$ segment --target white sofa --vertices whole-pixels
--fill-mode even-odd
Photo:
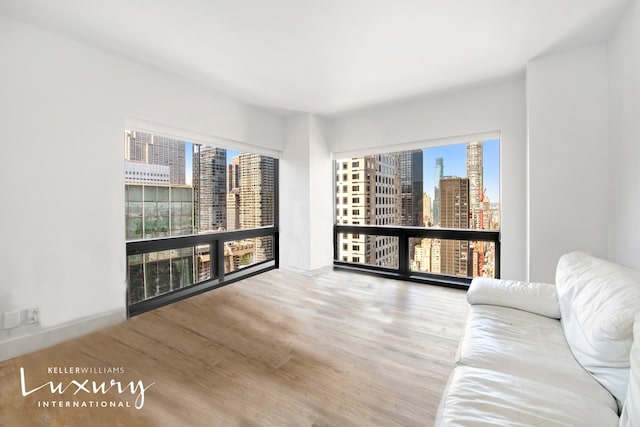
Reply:
[[[640,426],[640,340],[633,341],[635,319],[635,335],[640,338],[640,273],[580,252],[563,255],[558,264],[555,285],[479,278],[473,280],[466,297],[471,306],[456,365],[442,399],[436,419],[437,426]]]

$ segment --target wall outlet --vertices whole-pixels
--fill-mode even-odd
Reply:
[[[39,322],[39,309],[37,308],[32,308],[27,310],[26,323],[29,324],[34,324]]]
[[[19,326],[21,320],[20,311],[14,311],[12,312],[5,312],[3,315],[3,329],[8,329],[15,328]]]

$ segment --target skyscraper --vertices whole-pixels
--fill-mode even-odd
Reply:
[[[227,211],[226,159],[226,149],[195,145],[193,157],[193,169],[194,173],[193,184],[197,195],[196,204],[197,224],[199,232],[209,232],[227,228]]]
[[[441,226],[444,228],[451,228],[464,229],[469,228],[469,179],[457,177],[445,177],[440,182],[441,210]],[[468,271],[469,241],[446,240],[442,240],[440,257],[441,265],[441,273],[450,275],[469,276],[470,272]]]
[[[336,161],[336,220],[338,224],[387,225],[399,225],[401,221],[401,196],[400,157],[397,152]],[[344,234],[342,238],[342,261],[392,267],[398,267],[398,239],[386,236],[367,236],[359,234]]]
[[[255,228],[274,224],[274,176],[275,160],[272,158],[250,153],[243,153],[239,155],[238,161],[240,188],[240,228]]]
[[[239,224],[242,229],[273,225],[275,220],[275,172],[275,159],[257,154],[243,153],[238,158],[238,170],[240,186],[239,197]],[[255,239],[255,262],[261,262],[273,258],[273,241],[269,236]]]
[[[127,240],[152,238],[192,234],[194,230],[193,218],[194,192],[190,185],[186,185],[185,142],[164,137],[160,137],[143,132],[127,130],[125,134],[125,215]],[[175,250],[128,257],[129,303],[135,303],[192,284],[194,279],[194,252],[192,248],[181,248]]]
[[[443,173],[444,169],[443,164],[443,157],[439,157],[435,159],[434,180],[434,191],[433,214],[433,225],[438,226],[441,222],[441,205],[440,182],[444,176]]]
[[[373,203],[372,210],[375,214],[375,225],[399,225],[401,221],[401,207],[402,209],[400,158],[399,153],[388,153],[371,156],[375,172],[375,183],[371,187],[375,192],[368,197]],[[375,265],[396,268],[398,264],[399,243],[397,238],[386,236],[375,236],[371,253],[375,256]]]
[[[466,171],[469,182],[469,199],[470,221],[469,228],[476,229],[489,229],[491,220],[488,199],[485,200],[483,177],[483,141],[475,141],[467,143],[466,148]],[[482,242],[471,242],[470,252],[471,254],[471,274],[475,277],[483,274],[485,254],[485,246],[489,245]]]
[[[401,225],[406,226],[421,226],[423,223],[423,207],[422,203],[423,187],[423,150],[413,150],[399,152],[401,181],[401,201],[402,205],[401,220]]]
[[[231,159],[231,163],[227,167],[227,230],[231,231],[239,229],[240,225],[240,185],[239,162],[239,157],[237,155]]]
[[[429,226],[433,225],[432,212],[432,199],[428,193],[424,192],[423,195],[423,221],[422,225]]]
[[[483,145],[482,141],[468,142],[466,148],[466,174],[469,181],[469,208],[471,217],[469,227],[473,229],[484,229],[483,214],[484,210],[483,201],[483,155]]]
[[[151,165],[161,165],[169,168],[169,184],[174,185],[186,185],[185,142],[167,137],[154,135],[144,132],[131,130],[126,132],[125,137],[125,162],[130,162],[141,163]]]
[[[432,263],[431,265],[432,249],[433,239],[425,238],[426,239],[421,239],[420,243],[415,246],[414,251],[414,256],[412,262],[412,270],[415,270],[423,272],[432,272]]]
[[[226,204],[227,212],[227,230],[230,231],[236,230],[240,228],[240,188],[233,188],[227,195],[227,200]]]
[[[230,192],[234,189],[238,189],[240,186],[240,181],[239,160],[239,156],[236,156],[231,159],[231,163],[227,165],[227,191]]]

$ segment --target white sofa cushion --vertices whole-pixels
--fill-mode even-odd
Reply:
[[[567,340],[576,359],[621,402],[624,402],[627,388],[629,371],[629,355],[632,343],[632,328],[635,315],[640,311],[640,273],[580,252],[574,252],[561,257],[556,274],[556,283],[562,319],[561,320]]]
[[[634,341],[630,356],[630,378],[626,398],[620,420],[620,427],[636,427],[640,426],[640,315],[635,317],[634,328]]]
[[[488,304],[519,309],[557,319],[560,319],[560,311],[556,289],[555,285],[546,283],[537,283],[508,280],[504,280],[485,278],[474,278],[469,288],[467,295],[467,301],[471,304]]]
[[[610,393],[587,372],[580,365],[573,356],[565,339],[563,330],[558,320],[515,309],[488,305],[473,305],[470,310],[462,340],[459,349],[458,364],[483,368],[536,381],[567,390],[600,403],[617,412],[618,407]]]
[[[619,419],[615,411],[590,399],[567,390],[539,382],[489,370],[465,366],[457,366],[454,371],[447,390],[444,395],[436,421],[437,426],[446,427],[545,426],[617,427]]]

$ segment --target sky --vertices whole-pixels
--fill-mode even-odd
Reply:
[[[434,194],[435,162],[438,157],[443,157],[443,176],[451,176],[466,177],[466,143],[427,148],[423,150],[423,161],[424,191],[433,198]],[[499,160],[500,144],[500,139],[483,140],[483,185],[487,190],[487,194],[491,202],[499,202],[499,178],[500,164]]]

